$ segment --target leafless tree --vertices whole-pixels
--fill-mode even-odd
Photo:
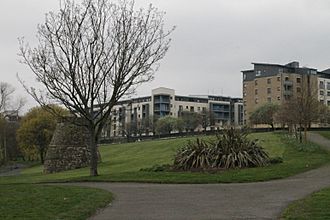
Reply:
[[[13,150],[17,151],[16,142],[12,140],[12,134],[15,133],[17,128],[12,125],[17,125],[17,122],[8,122],[8,119],[11,120],[14,118],[17,119],[19,110],[23,107],[25,103],[24,98],[20,97],[15,97],[13,96],[15,92],[15,88],[8,83],[4,82],[0,82],[0,164],[7,162],[8,152]]]
[[[289,131],[291,126],[296,133],[298,127],[299,129],[299,138],[301,142],[303,137],[305,143],[307,140],[307,131],[309,126],[313,123],[321,122],[322,116],[326,113],[327,109],[323,104],[319,102],[318,97],[317,82],[317,78],[310,75],[304,75],[302,79],[300,92],[297,92],[297,94],[289,99],[281,106],[277,119],[280,123],[284,123],[289,125]],[[304,135],[302,135],[302,130],[304,131]]]
[[[4,113],[4,112],[9,110],[14,111],[18,111],[23,107],[25,103],[24,98],[14,98],[13,95],[14,91],[15,93],[15,88],[9,84],[5,82],[0,82],[0,113]]]
[[[44,106],[51,102],[60,102],[73,113],[84,119],[90,134],[91,161],[90,174],[94,176],[98,175],[97,168],[97,151],[96,146],[100,133],[110,114],[112,108],[122,96],[132,93],[137,85],[151,80],[159,65],[159,61],[163,58],[168,50],[170,42],[169,36],[173,29],[166,31],[164,27],[164,14],[151,5],[146,9],[135,10],[133,1],[120,1],[114,4],[108,0],[83,0],[83,4],[77,4],[73,1],[68,0],[61,2],[61,10],[56,13],[47,13],[45,23],[38,27],[38,45],[32,48],[21,39],[20,44],[20,53],[23,63],[27,65],[46,89],[46,92],[38,91],[34,88],[25,87],[35,100]]]

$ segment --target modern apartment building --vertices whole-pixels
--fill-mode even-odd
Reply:
[[[310,94],[317,96],[320,101],[330,106],[330,70],[320,71],[314,68],[304,67],[300,67],[298,62],[295,61],[284,65],[264,63],[252,63],[255,67],[251,70],[242,71],[243,75],[243,102],[245,123],[248,123],[249,116],[255,109],[268,102],[276,103],[280,104],[301,92],[306,86],[311,91]]]
[[[209,95],[201,96],[183,96],[175,94],[175,90],[167,88],[161,87],[153,90],[152,91],[150,96],[135,98],[121,101],[113,108],[111,118],[108,124],[102,133],[102,137],[105,138],[121,136],[125,136],[125,127],[135,124],[141,123],[146,119],[152,116],[158,118],[166,116],[180,117],[180,113],[185,111],[201,113],[202,112],[207,112],[211,114],[214,120],[213,128],[221,127],[228,124],[239,125],[243,124],[243,103],[241,98],[235,98],[220,96]]]

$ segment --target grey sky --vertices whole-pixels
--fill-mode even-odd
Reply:
[[[149,95],[151,89],[160,86],[174,88],[180,95],[193,94],[214,94],[233,96],[241,96],[241,70],[251,68],[251,62],[287,63],[293,60],[299,60],[301,65],[313,67],[323,70],[330,67],[329,57],[330,45],[330,1],[326,0],[198,0],[136,0],[137,5],[142,6],[152,3],[161,10],[166,11],[166,24],[178,26],[172,36],[173,40],[170,50],[161,64],[160,70],[156,73],[154,82],[142,85],[138,90],[138,95]],[[28,82],[32,82],[33,75],[26,67],[18,63],[18,46],[17,37],[23,36],[33,44],[37,24],[43,22],[45,13],[58,8],[58,0],[31,0],[27,1],[17,0],[2,0],[0,10],[0,53],[1,81],[8,82],[17,88],[20,94],[27,96],[16,79],[16,72]],[[28,106],[34,105],[31,99]]]

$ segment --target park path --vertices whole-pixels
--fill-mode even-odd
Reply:
[[[94,216],[89,219],[95,220],[124,219],[139,219],[143,220],[152,219],[178,219],[182,220],[187,219],[191,220],[196,219],[200,220],[205,219],[278,219],[281,213],[290,202],[300,199],[311,193],[321,189],[330,185],[330,164],[329,165],[313,170],[285,179],[265,182],[247,183],[227,184],[155,184],[133,183],[70,183],[70,185],[86,186],[90,187],[99,188],[113,192],[115,196],[115,200],[106,208],[100,211]],[[314,133],[310,133],[309,138],[330,150],[330,141]]]

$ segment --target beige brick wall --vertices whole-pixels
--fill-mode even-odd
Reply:
[[[285,100],[284,93],[284,84],[286,80],[292,83],[292,97],[295,97],[297,94],[297,88],[302,88],[303,81],[305,82],[306,75],[303,75],[291,73],[282,73],[274,76],[268,77],[261,77],[257,78],[253,81],[243,81],[243,99],[245,115],[244,116],[248,124],[249,120],[249,117],[251,113],[259,107],[269,102],[281,104]],[[317,90],[317,76],[312,74],[311,79],[311,84],[312,90]],[[298,79],[296,78],[300,78],[300,84]],[[268,89],[270,89],[270,93],[268,93]],[[257,89],[257,94],[255,93]]]

